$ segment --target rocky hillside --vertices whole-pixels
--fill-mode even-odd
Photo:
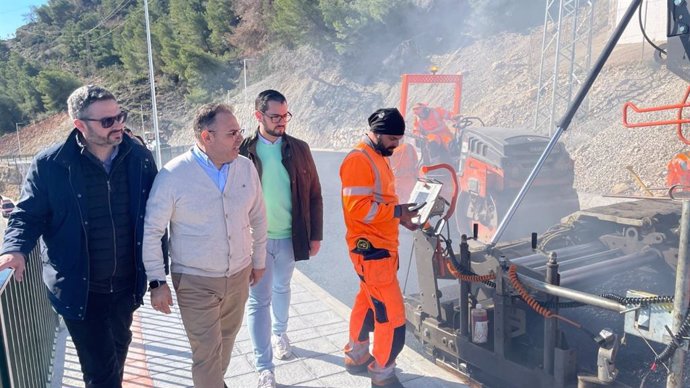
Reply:
[[[631,100],[643,107],[677,103],[688,85],[652,61],[651,48],[645,47],[645,58],[640,45],[618,47],[592,88],[588,101],[589,110],[586,116],[578,115],[562,138],[575,160],[576,176],[575,184],[578,191],[597,194],[616,193],[634,194],[639,191],[626,166],[631,166],[650,187],[664,187],[666,164],[677,153],[685,150],[685,146],[678,140],[672,127],[627,129],[622,126],[621,108],[624,102]],[[286,93],[294,118],[288,130],[308,141],[313,147],[346,149],[364,132],[368,115],[378,107],[399,105],[400,85],[398,74],[388,75],[373,83],[357,82],[345,77],[343,69],[324,60],[314,51],[303,49],[296,51],[273,52],[270,57],[260,59],[255,66],[269,76],[249,80],[246,104],[244,92],[229,97],[243,125],[250,128],[254,126],[252,97],[265,88],[275,88]],[[482,117],[487,125],[510,128],[531,128],[534,120],[542,29],[536,29],[531,35],[502,34],[476,42],[452,53],[431,59],[439,68],[439,73],[462,73],[463,77],[462,113]],[[70,128],[64,115],[43,123],[23,127],[21,131],[22,153],[35,152],[45,144],[61,139]],[[170,143],[174,145],[191,144],[193,139],[186,123],[190,122],[191,110],[182,108],[180,104],[167,104],[159,109],[160,117],[175,123]],[[410,103],[421,101],[451,107],[451,90],[442,88],[419,87],[411,90]],[[16,134],[0,137],[0,149],[4,155],[16,153]],[[610,31],[609,27],[600,29],[594,40],[593,59],[597,56]],[[377,69],[361,69],[361,73],[376,74]],[[138,128],[136,116],[132,116],[132,126]]]
[[[576,175],[575,185],[578,191],[598,194],[615,193],[635,194],[639,189],[626,167],[631,166],[649,187],[664,187],[666,164],[675,154],[687,149],[677,138],[674,126],[628,129],[622,126],[622,105],[630,100],[643,107],[678,103],[688,84],[654,62],[649,46],[643,52],[640,45],[618,47],[593,86],[586,104],[589,108],[587,115],[578,115],[562,138],[575,161]],[[248,87],[248,96],[254,96],[263,89],[270,87],[286,91],[294,117],[290,130],[307,139],[314,147],[347,148],[366,129],[366,117],[378,107],[399,105],[400,82],[383,83],[367,86],[343,79],[337,70],[315,64],[306,52],[294,55],[304,59],[291,66],[281,61],[282,70]],[[453,53],[432,59],[440,68],[439,73],[462,73],[463,81],[462,113],[482,117],[487,125],[510,128],[532,128],[535,113],[541,34],[540,30],[530,35],[505,34],[477,42]],[[450,107],[452,94],[449,89],[420,87],[411,91],[410,102],[423,101]],[[611,29],[604,29],[596,36],[592,62],[597,56]],[[250,107],[242,104],[243,96],[233,98],[241,117],[250,117]],[[191,142],[188,131],[179,135],[177,142]],[[645,116],[634,121],[649,120],[657,116]],[[677,112],[667,112],[666,118],[673,118]]]

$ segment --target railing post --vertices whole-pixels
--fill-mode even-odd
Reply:
[[[0,346],[0,388],[24,388],[45,387],[49,382],[53,351],[58,323],[57,314],[53,311],[46,295],[45,286],[42,281],[42,263],[40,249],[36,248],[28,257],[24,281],[20,283],[12,281],[12,270],[0,271]]]

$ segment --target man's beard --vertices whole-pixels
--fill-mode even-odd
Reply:
[[[270,135],[276,137],[282,137],[282,135],[284,135],[286,128],[287,127],[283,126],[282,125],[281,130],[278,130],[278,127],[272,128],[274,129],[269,129],[268,127],[264,126],[264,130]]]
[[[374,145],[375,150],[381,154],[382,156],[387,157],[392,155],[395,147],[389,148],[385,148],[382,144],[380,138]]]

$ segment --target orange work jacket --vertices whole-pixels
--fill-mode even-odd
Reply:
[[[675,185],[681,185],[686,186],[690,185],[690,152],[676,154],[674,157],[668,164],[667,169],[668,174],[667,175],[666,184],[669,188]],[[688,188],[683,188],[682,191],[688,191]]]
[[[453,134],[447,126],[444,120],[451,120],[450,113],[441,107],[430,109],[428,117],[424,119],[415,116],[413,127],[413,132],[417,135],[426,137],[430,141],[438,142],[444,144],[448,144],[453,138]]]
[[[355,249],[357,239],[362,238],[369,240],[374,247],[397,252],[398,248],[398,235],[399,219],[394,216],[394,208],[398,203],[395,187],[395,178],[387,159],[375,151],[370,140],[366,137],[345,157],[340,169],[342,188],[341,192],[344,217],[347,230],[346,239],[349,249]]]

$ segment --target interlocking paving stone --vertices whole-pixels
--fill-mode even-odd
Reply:
[[[348,327],[349,309],[296,270],[292,285],[292,295],[288,335],[293,346],[293,357],[287,360],[274,360],[276,368],[275,373],[278,386],[315,387],[370,387],[370,379],[366,376],[353,376],[344,371],[342,349],[348,339]],[[141,323],[142,335],[130,346],[130,357],[145,358],[145,364],[130,362],[126,366],[124,388],[148,388],[152,386],[162,388],[184,388],[193,386],[191,375],[191,352],[176,303],[169,316],[152,310],[147,296],[144,301],[148,304],[141,307],[136,313]],[[455,377],[406,347],[397,359],[397,371],[399,378],[408,388],[437,387],[464,388],[468,386]],[[245,319],[236,339],[225,380],[228,387],[256,387],[259,375],[255,372],[253,350]],[[84,388],[78,357],[65,329],[58,336],[56,364],[51,388]]]

